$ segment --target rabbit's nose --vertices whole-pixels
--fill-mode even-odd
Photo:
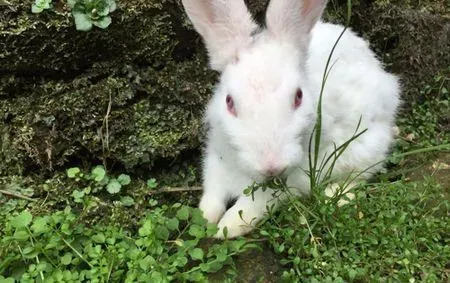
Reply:
[[[264,175],[269,177],[273,177],[281,175],[285,170],[285,167],[277,165],[271,164],[264,169]]]

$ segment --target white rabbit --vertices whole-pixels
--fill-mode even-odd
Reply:
[[[310,190],[309,178],[305,172],[308,168],[308,145],[310,136],[316,120],[317,105],[326,62],[333,46],[344,27],[319,21],[327,0],[272,0],[267,10],[265,29],[260,29],[253,21],[243,0],[182,0],[184,7],[195,28],[204,39],[209,54],[211,67],[221,73],[220,81],[217,85],[213,96],[207,107],[205,121],[209,127],[203,167],[204,191],[200,204],[200,208],[209,222],[217,223],[221,231],[226,225],[229,237],[234,237],[248,233],[265,214],[268,206],[278,204],[281,199],[274,199],[270,191],[257,190],[253,197],[243,195],[243,190],[254,182],[260,182],[271,176],[278,176],[285,179],[289,187],[299,188],[296,193],[300,195],[308,194]],[[348,29],[338,44],[331,61],[333,65],[324,88],[320,156],[329,153],[352,137],[361,118],[360,129],[368,130],[352,143],[338,160],[333,171],[333,178],[345,177],[353,172],[360,172],[385,158],[393,137],[392,130],[399,101],[400,86],[396,77],[385,72],[366,42]],[[365,179],[382,167],[378,164],[360,177]],[[237,199],[234,205],[226,211],[226,203],[231,199]],[[219,231],[216,237],[223,237],[223,232]]]

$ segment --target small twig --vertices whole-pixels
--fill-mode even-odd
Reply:
[[[198,191],[204,190],[203,189],[203,188],[199,186],[195,186],[191,187],[164,187],[160,189],[152,191],[149,192],[149,195],[153,195],[162,193],[179,192]]]
[[[109,119],[112,106],[112,100],[111,93],[109,93],[109,99],[106,113],[103,120],[102,126],[100,129],[100,133],[102,144],[103,160],[103,164],[106,169],[106,151],[108,154],[110,150],[109,147]],[[104,132],[104,127],[105,129],[105,135]]]
[[[109,120],[112,104],[112,100],[111,93],[109,93],[109,100],[107,108],[107,112],[105,116],[106,134],[106,148],[108,151],[109,153]]]
[[[14,193],[8,191],[2,190],[0,190],[0,194],[3,194],[10,197],[22,199],[27,200],[33,202],[37,202],[37,200],[35,199],[33,199],[23,195]]]
[[[260,238],[256,239],[246,239],[246,243],[262,242],[269,241],[269,238]]]

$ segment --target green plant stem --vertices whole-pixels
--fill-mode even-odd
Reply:
[[[197,266],[191,269],[184,273],[187,274],[188,274],[198,270],[202,268],[199,266],[201,265]],[[228,254],[229,257],[231,257],[239,253],[235,252],[233,253]],[[217,258],[215,259],[208,263],[211,263],[209,264],[219,261]]]
[[[315,214],[311,211],[306,208],[307,207],[300,203],[297,205],[301,207],[300,208],[304,211],[305,211],[311,216],[317,220],[319,220],[320,219],[318,215]],[[286,193],[290,195],[290,198],[288,197],[289,200],[294,199],[296,197],[288,188],[288,193]]]
[[[410,151],[404,153],[396,154],[393,156],[388,157],[380,161],[375,163],[362,171],[358,173],[352,178],[350,182],[354,181],[360,176],[372,168],[380,164],[382,164],[392,158],[406,157],[411,155],[425,153],[444,150],[450,150],[450,144],[445,144],[441,145],[435,146],[414,150]]]
[[[431,152],[436,151],[450,151],[450,143],[446,143],[448,144],[443,144],[435,146],[423,148],[415,150],[410,151],[403,153],[393,155],[391,158],[394,157],[398,158],[399,157],[405,157],[416,154]]]
[[[311,188],[315,188],[317,180],[316,172],[319,155],[320,144],[322,129],[322,104],[323,94],[328,76],[331,70],[330,65],[332,57],[337,46],[345,32],[348,28],[350,22],[351,14],[351,0],[348,0],[347,3],[348,8],[347,13],[347,21],[345,26],[343,30],[338,37],[332,48],[327,60],[323,76],[317,109],[317,116],[316,123],[310,137],[309,146],[309,150],[310,184]],[[314,137],[314,159],[312,159],[311,144]]]
[[[27,227],[26,226],[27,232],[28,234],[30,239],[31,245],[32,245],[34,249],[35,248],[34,239],[32,235],[32,234],[31,230]],[[45,279],[42,271],[39,271],[40,276],[42,281],[44,282]],[[38,255],[35,256],[36,262],[39,266],[40,262]]]
[[[37,241],[33,235],[33,234],[29,228],[27,226],[27,231],[29,235],[32,246],[35,247],[34,242],[38,242]],[[44,250],[41,251],[47,260],[55,267],[57,266],[54,263]]]
[[[88,264],[90,268],[94,268],[94,266],[90,263],[82,256],[80,252],[79,252],[68,242],[62,237],[61,238],[66,245],[82,260],[87,264]]]

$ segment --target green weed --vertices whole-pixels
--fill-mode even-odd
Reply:
[[[109,177],[102,167],[96,167],[89,173],[84,173],[78,167],[67,170],[68,181],[76,179],[80,187],[72,192],[73,202],[59,210],[35,215],[36,208],[31,206],[18,213],[17,209],[5,211],[6,206],[0,207],[0,215],[5,216],[0,231],[0,274],[12,280],[23,282],[78,282],[82,281],[99,282],[166,282],[174,280],[179,281],[204,281],[208,273],[216,272],[226,265],[233,266],[233,257],[255,246],[242,239],[206,245],[200,241],[215,234],[218,230],[216,225],[207,224],[200,210],[177,203],[170,205],[160,205],[148,210],[133,229],[126,229],[114,223],[102,222],[89,223],[86,219],[87,212],[98,206],[100,201],[95,194],[105,190],[112,195],[120,192],[119,185],[125,186],[131,183],[130,177],[123,174],[116,178]],[[134,206],[134,199],[128,196],[123,196],[119,199],[123,206]],[[111,183],[119,189],[111,191]],[[156,180],[150,180],[149,185],[154,186]]]
[[[64,15],[64,10],[70,10],[75,22],[76,29],[82,31],[90,31],[94,25],[102,29],[106,28],[111,24],[112,20],[109,14],[116,10],[116,5],[115,0],[68,0],[66,4],[65,0],[61,3],[53,3],[53,0],[35,0],[31,8],[32,13],[36,14],[41,13],[45,10],[50,10]]]

